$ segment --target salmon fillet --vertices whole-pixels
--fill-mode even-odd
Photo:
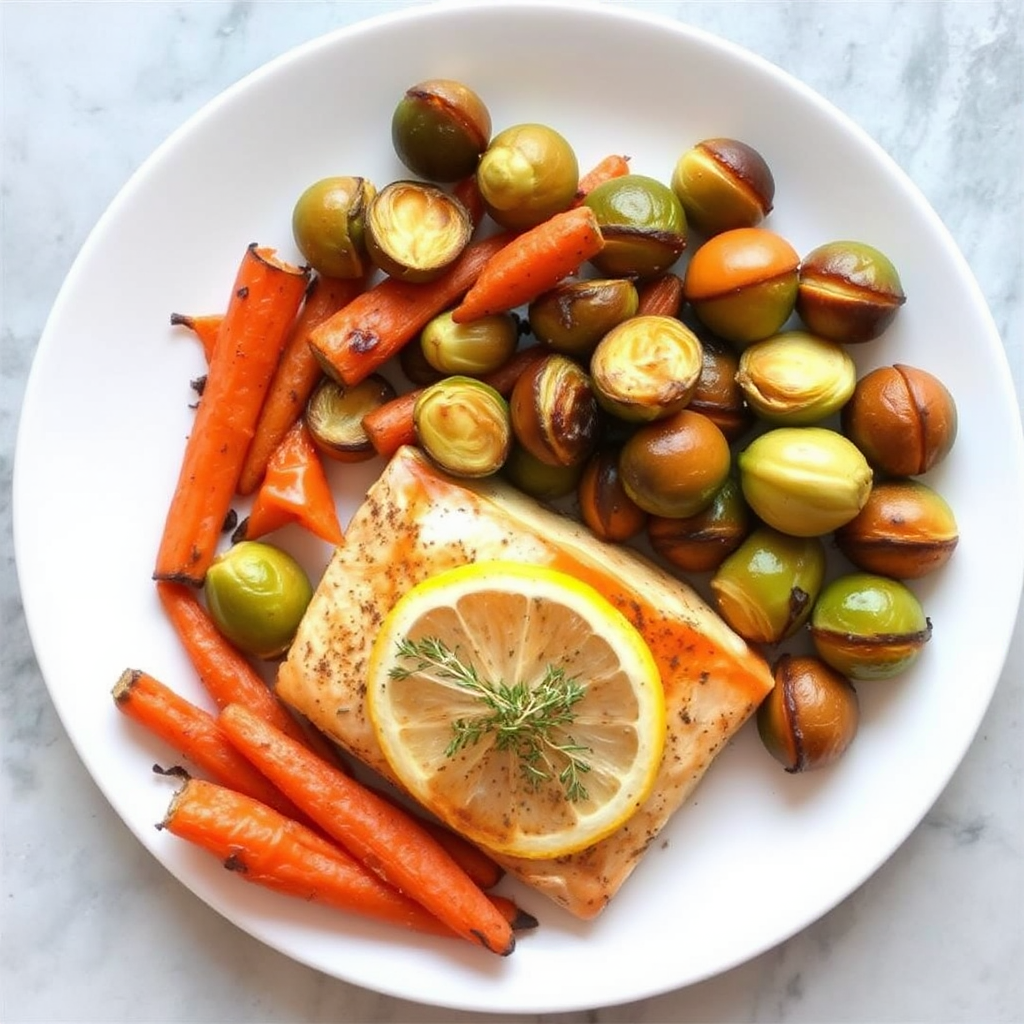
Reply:
[[[690,794],[721,749],[757,707],[774,684],[768,666],[690,587],[631,549],[599,542],[584,526],[545,507],[499,480],[469,481],[452,479],[433,467],[417,449],[404,447],[393,457],[353,517],[320,582],[277,679],[277,694],[350,753],[398,787],[375,737],[365,704],[367,663],[383,617],[406,591],[429,576],[467,562],[500,559],[546,566],[569,573],[596,588],[636,626],[649,645],[661,673],[667,708],[667,742],[654,789],[638,811],[611,836],[578,853],[549,860],[531,860],[491,854],[507,871],[581,918],[593,918],[604,908],[638,863],[647,847]]]

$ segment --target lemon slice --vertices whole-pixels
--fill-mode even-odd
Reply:
[[[385,619],[369,659],[368,710],[381,748],[396,776],[416,799],[464,836],[494,852],[530,859],[557,857],[583,849],[612,833],[633,814],[651,791],[662,756],[666,726],[664,697],[659,672],[647,644],[633,625],[595,589],[560,571],[508,562],[480,562],[438,573],[408,591]]]

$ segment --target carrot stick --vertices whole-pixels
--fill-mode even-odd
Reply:
[[[588,172],[583,175],[579,181],[576,196],[577,203],[581,202],[594,189],[605,182],[629,174],[629,157],[617,154],[610,154],[602,159]]]
[[[231,503],[260,408],[290,326],[301,303],[308,272],[274,259],[273,250],[248,246],[236,277],[235,287],[214,348],[201,401],[185,449],[178,480],[166,517],[153,578],[200,585],[215,555],[218,539]]]
[[[485,207],[478,183],[475,173],[455,183],[452,187],[452,193],[466,208],[470,215],[474,229],[479,226],[485,214]]]
[[[333,838],[383,878],[427,908],[464,938],[502,956],[510,954],[516,945],[511,926],[480,889],[420,824],[410,815],[336,769],[240,705],[229,705],[220,714],[219,721],[235,747]]]
[[[504,233],[470,244],[454,264],[440,277],[428,283],[414,284],[388,277],[362,294],[310,333],[309,344],[324,370],[346,386],[354,386],[392,357],[434,317],[455,302],[469,289],[486,263],[511,237]]]
[[[546,346],[540,345],[534,345],[519,350],[510,357],[502,366],[481,378],[483,382],[488,384],[505,397],[509,397],[516,382],[523,373],[551,354],[552,350]]]
[[[292,327],[266,395],[244,463],[237,488],[239,494],[246,495],[253,493],[259,485],[274,451],[292,425],[299,420],[309,397],[323,372],[309,345],[310,332],[354,299],[365,288],[364,278],[342,279],[317,277],[310,283],[303,306]]]
[[[366,414],[361,421],[363,429],[377,453],[384,458],[390,458],[402,445],[413,445],[417,443],[413,414],[416,401],[423,389],[414,389],[378,406]]]
[[[307,742],[307,734],[276,697],[245,657],[225,639],[200,603],[193,590],[181,584],[159,582],[156,588],[163,607],[205,689],[218,709],[235,702],[242,705],[300,742]]]
[[[452,316],[455,323],[465,323],[487,315],[507,311],[526,303],[554,286],[603,249],[604,241],[595,214],[589,207],[581,206],[557,214],[514,238],[489,260],[460,304],[454,309]]]
[[[214,854],[229,869],[247,881],[281,893],[428,934],[454,937],[451,930],[414,900],[401,894],[349,855],[298,822],[255,799],[207,781],[193,778],[187,780],[171,801],[160,827]]]
[[[198,316],[191,316],[183,314],[172,313],[170,317],[171,326],[184,326],[193,332],[201,343],[207,363],[210,362],[220,328],[224,318],[222,314],[213,314]]]
[[[319,455],[304,423],[300,419],[290,427],[271,456],[250,513],[233,539],[252,539],[261,536],[293,521],[330,544],[342,544],[343,536],[333,495]]]
[[[177,694],[168,686],[142,670],[128,669],[122,673],[111,692],[117,708],[129,718],[157,737],[215,781],[260,801],[291,817],[303,817],[300,811],[286,798],[231,745],[212,714]]]
[[[638,315],[654,315],[677,316],[683,301],[683,281],[677,274],[667,273],[642,284],[639,290]]]
[[[479,888],[486,890],[495,887],[504,876],[504,869],[483,851],[463,837],[441,824],[430,820],[419,819],[424,827],[445,850],[460,866]]]

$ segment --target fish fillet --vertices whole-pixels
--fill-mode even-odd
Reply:
[[[624,882],[654,838],[695,787],[717,754],[774,685],[767,665],[690,587],[633,551],[596,540],[585,527],[527,497],[499,480],[469,481],[451,479],[436,469],[415,448],[403,448],[393,457],[353,517],[320,582],[277,680],[278,695],[354,756],[398,786],[378,744],[364,704],[368,657],[383,617],[408,589],[431,575],[467,562],[500,559],[542,565],[568,572],[599,590],[640,629],[661,671],[668,715],[665,751],[653,791],[638,811],[611,836],[576,854],[544,861],[493,855],[506,870],[582,919],[596,917]]]

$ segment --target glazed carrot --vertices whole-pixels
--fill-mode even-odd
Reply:
[[[201,343],[207,363],[210,362],[220,328],[224,318],[222,314],[213,314],[198,316],[191,316],[183,314],[172,313],[170,317],[171,326],[184,326],[193,332]]]
[[[475,173],[455,183],[452,187],[452,193],[466,208],[470,215],[474,228],[478,227],[486,213],[485,208]]]
[[[423,389],[414,389],[378,406],[363,417],[361,421],[363,429],[378,455],[388,459],[403,445],[418,443],[414,424],[413,413],[416,401]]]
[[[577,202],[581,202],[593,189],[607,181],[629,174],[629,157],[616,154],[610,154],[602,159],[589,171],[580,178],[577,190]]]
[[[638,315],[662,315],[674,317],[678,315],[683,299],[683,281],[677,274],[666,273],[641,285],[639,291]]]
[[[341,772],[240,705],[228,705],[218,718],[233,745],[336,841],[384,879],[428,909],[466,939],[500,955],[509,955],[516,946],[511,926],[481,890],[421,825],[409,814]]]
[[[465,323],[487,315],[507,311],[528,302],[554,286],[602,249],[604,242],[595,214],[589,207],[580,206],[557,214],[514,238],[489,260],[462,301],[453,311],[453,320],[458,323]]]
[[[200,603],[193,589],[181,584],[158,582],[157,591],[162,605],[206,691],[219,709],[234,702],[242,705],[296,739],[305,742],[306,736],[299,723],[295,721],[244,656],[225,639]]]
[[[218,336],[193,428],[187,441],[178,480],[165,521],[153,578],[200,585],[215,556],[217,544],[231,502],[265,394],[291,324],[302,301],[308,272],[276,260],[271,250],[250,245],[237,273],[234,290]]]
[[[429,820],[419,819],[425,828],[466,873],[479,888],[486,890],[495,887],[504,876],[504,869],[483,851],[467,840],[442,824]]]
[[[332,493],[318,452],[303,421],[299,420],[293,424],[281,440],[270,459],[249,515],[232,539],[255,539],[293,521],[330,544],[342,544],[343,534]]]
[[[309,343],[322,367],[344,385],[354,386],[392,357],[435,316],[457,301],[469,289],[488,260],[504,246],[510,236],[502,234],[470,244],[455,263],[438,278],[428,283],[414,284],[388,277],[362,294],[310,333]]]
[[[289,816],[302,817],[301,812],[286,798],[231,745],[212,714],[182,697],[165,684],[143,670],[129,669],[123,672],[111,691],[116,707],[129,718],[163,741],[177,753],[186,758],[213,780],[262,802]]]
[[[491,893],[488,898],[499,912],[505,917],[514,932],[536,929],[539,923],[537,918],[517,905],[514,901],[507,897]]]
[[[323,372],[309,345],[309,334],[318,326],[355,298],[365,287],[365,279],[341,279],[317,277],[310,283],[303,306],[293,324],[265,398],[238,482],[238,494],[251,495],[259,485],[273,452],[291,427],[301,416],[307,401]]]
[[[485,375],[481,379],[492,387],[505,397],[509,397],[516,382],[523,373],[551,354],[552,350],[545,345],[534,345],[519,350],[497,370]]]
[[[401,894],[348,854],[298,822],[253,798],[201,779],[188,779],[172,799],[159,827],[218,856],[226,868],[247,881],[281,893],[420,932],[454,938],[450,929],[415,901]]]

